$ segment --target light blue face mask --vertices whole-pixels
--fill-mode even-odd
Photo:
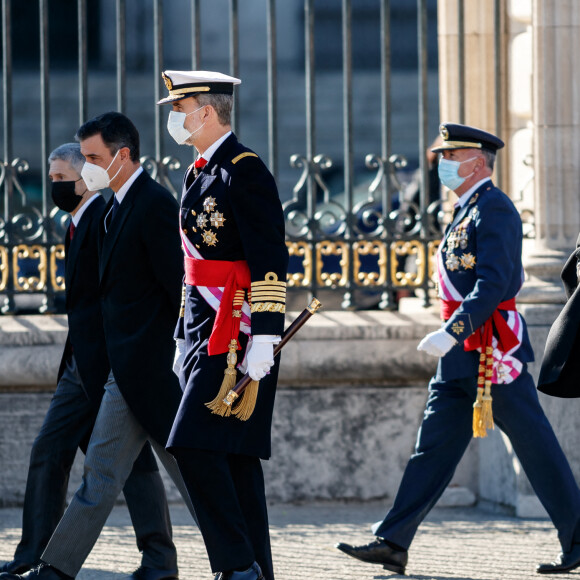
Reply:
[[[448,188],[454,191],[463,185],[467,178],[474,174],[472,173],[464,177],[458,176],[458,171],[461,164],[471,161],[477,158],[476,156],[460,162],[446,159],[441,156],[438,167],[438,173],[441,183]]]

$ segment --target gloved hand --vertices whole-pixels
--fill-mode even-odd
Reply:
[[[432,356],[437,357],[441,357],[448,353],[453,346],[457,344],[457,340],[454,338],[443,329],[438,330],[430,333],[423,338],[417,347],[417,351],[423,351]]]
[[[180,338],[175,339],[176,347],[173,365],[173,371],[178,377],[179,375],[184,361],[185,353],[185,340]]]
[[[280,341],[280,336],[272,335],[254,335],[252,338],[252,343],[246,357],[247,372],[253,380],[258,381],[268,374],[269,370],[274,364],[274,358],[273,353],[274,345]]]

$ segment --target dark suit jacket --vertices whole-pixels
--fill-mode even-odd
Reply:
[[[180,222],[183,233],[205,259],[220,261],[247,260],[252,284],[261,283],[270,273],[285,283],[288,264],[288,253],[285,242],[284,217],[274,178],[256,154],[238,142],[233,133],[221,144],[197,178],[191,168],[186,172],[183,188]],[[217,395],[227,366],[226,354],[208,355],[207,346],[215,318],[215,310],[203,299],[196,286],[186,285],[184,315],[178,326],[177,335],[186,338],[186,354],[180,378],[184,395],[169,441],[169,446],[206,449],[269,458],[271,449],[271,425],[279,363],[279,357],[269,374],[261,380],[256,407],[249,420],[241,421],[235,417],[223,417],[211,413],[205,405]],[[252,334],[282,335],[284,325],[284,312],[256,311],[251,314]],[[239,339],[242,349],[238,353],[238,363],[245,355],[246,335],[240,332]]]
[[[102,219],[100,227],[100,291],[107,349],[114,377],[129,407],[150,435],[164,446],[181,399],[181,391],[178,380],[172,370],[175,345],[173,338],[174,325],[179,314],[183,273],[183,259],[178,227],[178,204],[171,194],[144,171],[130,187],[106,233]],[[112,197],[105,211],[105,215],[114,202]]]
[[[571,254],[564,267],[561,275],[568,300],[561,312],[552,326],[548,335],[537,388],[548,395],[566,398],[575,398],[580,396],[580,297],[577,274],[577,264],[580,253],[580,236],[576,251]]]
[[[71,242],[68,229],[65,238],[65,274],[66,296],[65,300],[69,330],[58,376],[59,381],[73,351],[85,392],[90,400],[98,406],[102,398],[103,390],[110,368],[106,350],[99,291],[98,254],[98,231],[106,202],[100,195],[86,209],[79,222]]]

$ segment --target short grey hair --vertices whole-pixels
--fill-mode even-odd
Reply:
[[[205,106],[209,105],[213,107],[216,112],[221,125],[231,125],[231,114],[233,106],[233,95],[223,94],[207,94],[201,93],[194,96],[199,106]]]
[[[482,149],[481,151],[482,155],[485,159],[486,165],[489,169],[493,171],[496,157],[496,153],[486,149]]]
[[[69,163],[74,170],[80,175],[85,162],[85,158],[81,152],[80,144],[72,142],[61,145],[51,152],[48,158],[48,162],[49,164],[56,160],[61,160]]]

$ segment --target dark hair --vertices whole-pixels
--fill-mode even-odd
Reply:
[[[75,136],[76,141],[82,141],[95,135],[99,134],[112,155],[116,154],[122,147],[128,147],[130,151],[130,157],[132,161],[138,162],[140,155],[139,133],[135,126],[129,118],[118,112],[109,112],[98,116],[84,123],[78,130]]]
[[[221,125],[231,125],[231,114],[233,106],[233,95],[223,94],[220,93],[212,94],[199,93],[194,96],[200,106],[205,106],[209,105],[213,107],[217,114],[218,120]]]

